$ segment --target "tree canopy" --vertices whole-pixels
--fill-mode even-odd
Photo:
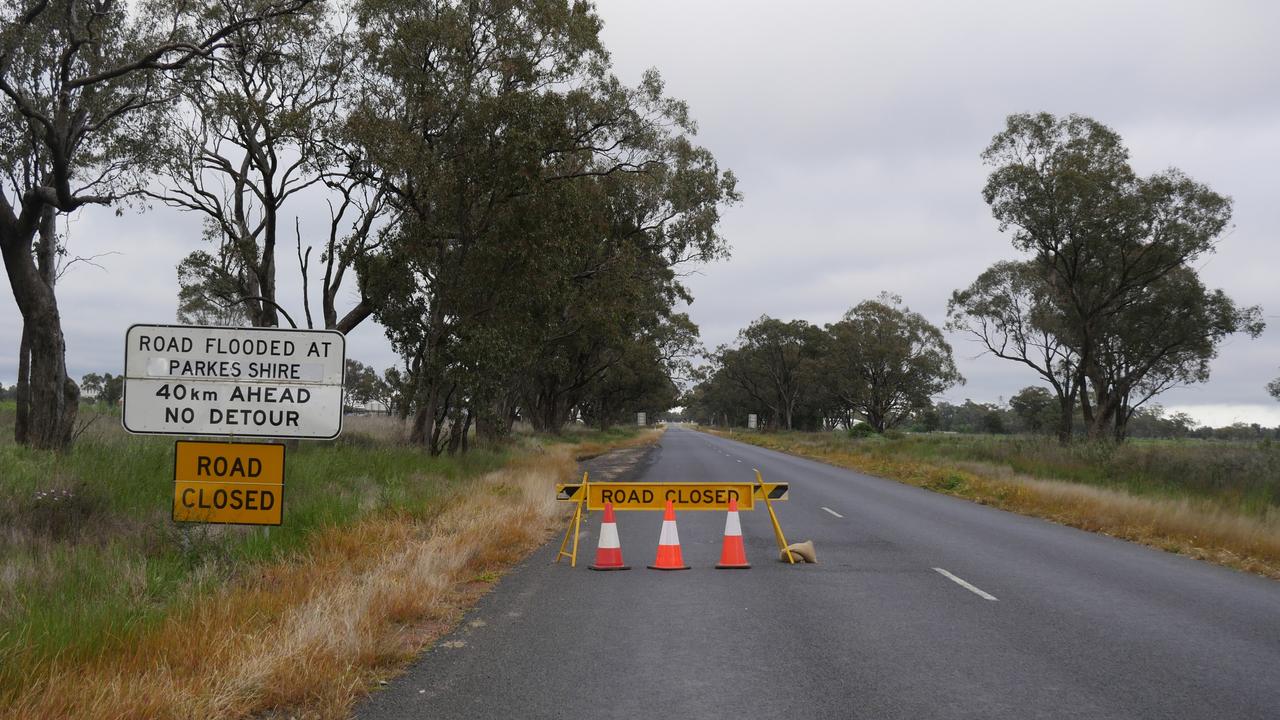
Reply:
[[[1062,117],[1043,113],[1012,115],[982,155],[993,169],[982,193],[1002,231],[1009,231],[1014,247],[1030,255],[1024,262],[996,264],[967,289],[954,293],[949,308],[953,327],[970,331],[995,355],[1028,365],[1053,386],[1060,403],[1059,437],[1070,438],[1070,409],[1078,399],[1090,438],[1124,438],[1128,421],[1138,407],[1172,386],[1205,381],[1221,340],[1235,332],[1257,337],[1263,328],[1259,307],[1238,307],[1223,291],[1204,288],[1192,263],[1214,249],[1231,216],[1231,200],[1173,168],[1144,178],[1132,171],[1127,150],[1116,132],[1092,119],[1077,115]]]
[[[162,135],[159,109],[171,100],[169,78],[227,46],[236,32],[301,10],[311,0],[256,0],[244,14],[234,18],[218,17],[219,3],[144,3],[134,6],[113,0],[6,0],[0,6],[0,167],[5,179],[0,189],[0,253],[24,325],[19,354],[17,441],[44,448],[64,448],[70,444],[79,396],[76,384],[67,376],[61,318],[56,298],[54,261],[60,249],[53,229],[55,217],[91,205],[114,205],[141,192],[157,163],[156,138]]]

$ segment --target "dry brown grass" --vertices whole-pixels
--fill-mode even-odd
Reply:
[[[128,650],[114,650],[88,662],[54,663],[50,671],[21,692],[0,717],[27,720],[74,718],[220,718],[265,717],[346,718],[355,699],[455,624],[463,609],[487,589],[489,581],[545,540],[564,511],[554,500],[553,485],[574,475],[574,447],[565,445],[517,459],[505,468],[484,476],[432,518],[415,520],[405,515],[379,515],[347,527],[321,531],[302,556],[266,566],[172,616]]]
[[[348,437],[353,434],[362,435],[384,443],[402,443],[406,441],[408,434],[408,422],[395,415],[388,415],[384,413],[371,413],[362,415],[346,415],[343,420],[343,434]]]
[[[1105,534],[1233,567],[1280,580],[1280,512],[1272,511],[1261,517],[1244,515],[1207,502],[1188,499],[1143,498],[1119,491],[1059,481],[1043,480],[1013,473],[1005,468],[975,463],[956,463],[958,467],[982,482],[969,481],[975,500],[1024,514],[1037,516],[1082,529]]]
[[[774,435],[733,433],[732,438],[967,499],[999,508],[1129,540],[1280,580],[1280,512],[1272,510],[1261,516],[1247,515],[1205,500],[1140,497],[1121,491],[1061,481],[1040,479],[1016,473],[1005,467],[973,462],[925,462],[833,447]]]

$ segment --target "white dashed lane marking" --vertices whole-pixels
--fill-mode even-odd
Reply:
[[[844,516],[829,508],[822,505],[821,509],[834,516],[838,518],[843,518]]]
[[[982,590],[944,569],[935,567],[934,570],[968,590],[988,601],[997,601],[998,598]]]

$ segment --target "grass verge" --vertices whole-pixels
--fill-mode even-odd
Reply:
[[[956,458],[977,456],[971,440],[963,437],[905,441],[855,440],[823,433],[711,433],[836,465],[1015,512],[1129,540],[1280,580],[1280,509],[1273,505],[1258,506],[1251,476],[1239,478],[1244,490],[1222,480],[1222,491],[1215,495],[1203,478],[1183,488],[1178,480],[1190,454],[1185,449],[1175,454],[1183,468],[1163,474],[1150,470],[1141,478],[1127,478],[1104,463],[1108,457],[1102,449],[1064,450],[1072,462],[1057,465],[1031,453],[1020,454],[1007,447],[983,461]],[[1276,449],[1265,447],[1250,461],[1268,466]],[[1228,447],[1224,453],[1237,459],[1250,453]],[[1143,455],[1159,452],[1159,447],[1128,451]],[[1037,477],[1017,469],[1036,468],[1047,477]],[[1092,465],[1081,458],[1090,452],[1099,455]],[[1194,450],[1199,454],[1214,453],[1215,447]],[[1201,457],[1197,462],[1210,465],[1214,460]],[[983,443],[1012,441],[983,439]],[[1161,459],[1175,468],[1180,463]]]
[[[0,572],[0,718],[122,718],[345,717],[356,698],[452,626],[463,611],[504,571],[544,540],[563,511],[554,501],[553,484],[573,477],[579,444],[528,440],[515,449],[481,451],[460,459],[431,459],[394,441],[351,428],[340,443],[309,445],[290,451],[286,523],[267,538],[253,529],[204,526],[178,532],[169,522],[166,474],[171,474],[172,442],[145,438],[89,437],[68,455],[28,454],[23,448],[0,444],[0,468],[16,480],[0,490],[0,510],[21,521],[6,526]],[[57,487],[69,488],[71,501],[85,506],[82,518],[58,531],[29,519],[30,504]],[[654,440],[633,433],[601,442],[629,443]],[[66,506],[47,515],[63,519]]]

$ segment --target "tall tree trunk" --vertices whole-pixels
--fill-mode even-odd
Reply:
[[[1113,438],[1116,443],[1123,443],[1127,438],[1127,425],[1133,413],[1129,403],[1128,393],[1126,390],[1120,397],[1119,406],[1114,414],[1113,427]]]
[[[500,440],[508,435],[515,420],[515,401],[511,398],[510,393],[504,392],[498,399],[490,401],[480,406],[479,410],[468,415],[468,422],[474,420],[477,438],[490,442],[494,442]]]
[[[1071,443],[1073,434],[1074,412],[1074,398],[1063,396],[1059,396],[1059,413],[1057,433],[1059,443],[1063,445],[1067,445]]]
[[[533,425],[535,430],[540,432],[559,433],[560,429],[560,424],[558,420],[558,410],[559,398],[554,388],[548,388],[544,387],[533,394],[529,410],[529,419]]]
[[[25,444],[29,443],[30,381],[30,347],[29,334],[24,320],[19,349],[19,355],[18,376],[16,386],[15,442],[19,444]]]
[[[277,209],[279,202],[270,191],[273,181],[270,174],[264,174],[264,183],[267,193],[263,203],[266,216],[261,258],[256,269],[260,284],[260,295],[270,302],[260,302],[259,322],[261,327],[278,327],[279,317],[276,305],[276,273],[275,256],[277,232]]]
[[[1090,385],[1086,383],[1083,375],[1078,378],[1077,386],[1079,390],[1078,394],[1086,435],[1090,440],[1095,439],[1094,435],[1096,414],[1093,405],[1090,400]]]
[[[461,443],[460,447],[463,454],[467,453],[469,449],[469,440],[468,440],[473,418],[473,414],[470,408],[465,411],[465,418],[461,435]]]
[[[56,249],[55,209],[46,205],[41,211],[38,222],[25,228],[8,227],[4,237],[0,237],[0,248],[15,300],[23,319],[23,338],[29,365],[26,373],[27,393],[19,399],[19,414],[25,413],[25,425],[15,425],[15,440],[36,448],[62,450],[70,446],[79,400],[79,388],[67,376],[65,364],[65,343],[54,290]],[[33,255],[33,242],[38,231],[41,240]]]
[[[429,447],[429,451],[432,456],[438,456],[443,452],[444,448],[440,441],[441,437],[449,411],[453,392],[452,387],[450,391],[437,401],[439,410],[434,420],[434,428],[430,436]]]
[[[432,380],[426,394],[425,401],[420,404],[415,413],[409,440],[412,445],[427,446],[431,438],[435,437],[435,419],[439,395],[439,389],[438,382]]]
[[[1089,426],[1089,438],[1096,441],[1107,440],[1114,440],[1115,425],[1118,421],[1119,412],[1117,395],[1114,390],[1095,392],[1095,404],[1093,418]]]

